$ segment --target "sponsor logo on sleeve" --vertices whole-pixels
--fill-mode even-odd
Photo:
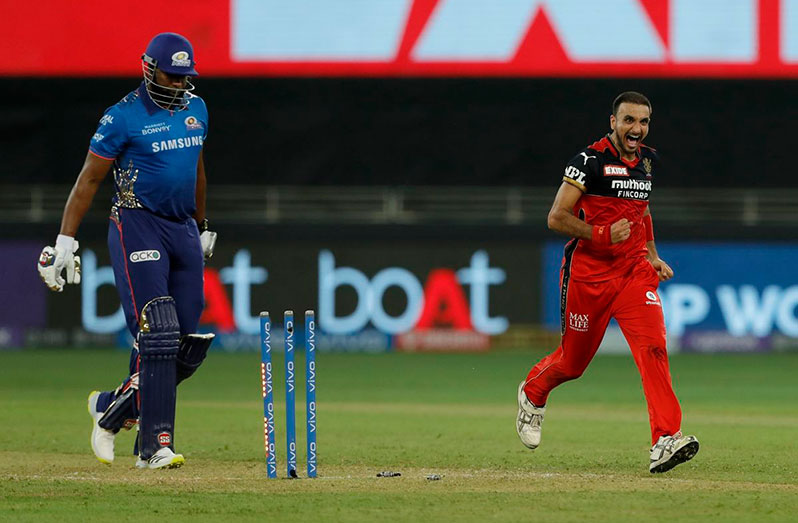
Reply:
[[[99,133],[95,133],[92,138],[92,140],[98,142],[103,140],[105,136],[104,135]]]
[[[100,125],[112,124],[113,122],[113,116],[106,114],[100,119]]]
[[[565,170],[564,176],[575,181],[576,182],[584,186],[586,177],[585,173],[573,166],[568,166]]]
[[[604,176],[629,176],[628,170],[625,166],[611,165],[604,165]]]

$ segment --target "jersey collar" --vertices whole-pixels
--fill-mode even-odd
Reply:
[[[607,143],[606,144],[611,153],[627,166],[631,168],[635,167],[639,162],[641,158],[641,150],[640,145],[635,154],[635,159],[630,161],[622,157],[620,154],[611,138],[611,133],[607,133],[603,141]]]
[[[137,89],[137,93],[149,115],[151,116],[160,110],[164,110],[152,101],[146,89],[145,83],[142,80],[142,82]]]

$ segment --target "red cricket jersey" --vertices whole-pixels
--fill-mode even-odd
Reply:
[[[574,209],[575,215],[590,225],[611,225],[624,217],[631,222],[631,235],[626,241],[610,245],[600,245],[588,240],[572,239],[565,247],[563,266],[564,273],[574,280],[595,282],[608,280],[625,274],[634,263],[647,254],[644,225],[642,219],[650,197],[654,172],[658,168],[659,158],[654,149],[641,145],[634,161],[625,160],[619,154],[608,135],[577,154],[566,166],[563,181],[576,186],[584,193],[577,202]]]

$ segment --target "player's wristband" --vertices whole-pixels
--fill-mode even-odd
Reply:
[[[591,240],[595,243],[599,245],[611,245],[611,233],[609,225],[594,225],[592,229],[592,236]]]
[[[651,214],[643,216],[643,223],[645,228],[646,242],[654,241],[653,226]]]

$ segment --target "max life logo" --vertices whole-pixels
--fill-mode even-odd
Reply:
[[[569,329],[580,332],[587,332],[589,329],[589,314],[569,313]]]

